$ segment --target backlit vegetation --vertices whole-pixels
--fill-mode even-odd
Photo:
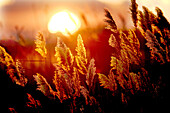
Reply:
[[[87,58],[87,52],[81,35],[77,35],[77,44],[74,52],[72,52],[68,46],[64,43],[60,37],[57,38],[57,42],[55,48],[55,63],[53,63],[53,67],[55,67],[54,76],[53,74],[52,84],[48,82],[42,73],[37,73],[33,76],[37,86],[37,90],[41,92],[50,102],[55,103],[53,107],[60,105],[66,105],[66,112],[125,112],[127,109],[134,112],[135,108],[130,108],[130,105],[135,99],[149,97],[154,101],[163,97],[159,96],[163,88],[167,88],[167,78],[170,59],[170,24],[164,16],[160,8],[156,7],[157,16],[146,7],[143,6],[143,11],[139,11],[135,0],[131,0],[131,4],[130,9],[134,25],[134,29],[118,29],[118,28],[109,10],[105,9],[105,22],[108,24],[106,28],[110,30],[112,33],[108,39],[108,45],[112,47],[112,54],[110,57],[110,69],[107,75],[100,72],[96,72],[95,59],[93,58]],[[5,70],[5,76],[9,76],[13,83],[25,87],[25,92],[29,86],[26,85],[28,81],[24,74],[24,70],[19,60],[14,61],[12,57],[6,52],[4,48],[0,46],[0,62],[1,70]],[[26,93],[27,101],[25,105],[27,109],[31,110],[31,112],[43,112],[43,110],[48,105],[41,104],[42,100],[34,99],[30,93]],[[38,33],[35,40],[36,50],[42,57],[42,59],[47,58],[49,52],[46,47],[46,38],[42,33]],[[12,112],[16,109],[10,106],[8,110]],[[116,106],[124,110],[115,110]],[[149,111],[153,111],[152,106]],[[136,105],[135,101],[132,105]],[[109,106],[114,107],[109,109]],[[159,68],[162,72],[157,70]]]

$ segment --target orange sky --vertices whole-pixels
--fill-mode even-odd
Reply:
[[[111,12],[114,18],[118,25],[119,26],[121,26],[121,22],[119,21],[119,17],[118,15],[119,13],[125,17],[126,17],[127,25],[128,26],[132,25],[132,21],[129,20],[131,20],[129,10],[129,1],[131,0],[61,0],[9,0],[0,0],[0,31],[1,29],[0,37],[3,33],[2,32],[10,31],[15,32],[14,28],[16,25],[20,27],[24,27],[25,34],[34,35],[34,31],[37,30],[43,31],[47,30],[47,24],[50,19],[54,14],[58,12],[66,9],[74,13],[79,17],[81,17],[83,13],[84,14],[88,20],[89,26],[96,26],[100,24],[103,24],[104,16],[104,12],[103,8],[108,8]],[[155,6],[156,6],[160,7],[163,11],[166,17],[170,20],[170,16],[169,12],[170,8],[170,2],[167,1],[169,0],[136,0],[139,5],[139,9],[141,9],[142,4],[143,5],[147,6],[150,10],[154,11]],[[3,1],[7,1],[4,4]],[[13,2],[8,2],[11,1]],[[58,2],[53,2],[56,1]]]
[[[58,12],[66,9],[71,11],[72,12],[77,14],[78,16],[82,14],[80,13],[86,13],[86,15],[92,15],[92,17],[100,15],[100,13],[94,15],[93,14],[96,12],[101,11],[103,12],[103,8],[106,7],[101,3],[97,2],[91,3],[71,2],[29,2],[31,1],[23,2],[18,1],[20,2],[15,2],[2,8],[1,9],[1,18],[4,22],[5,24],[10,25],[8,24],[24,25],[26,21],[28,27],[32,26],[33,27],[39,27],[40,31],[42,26],[43,28],[44,21],[48,21],[54,14]],[[29,24],[30,21],[33,25]],[[92,14],[92,9],[94,13]]]
[[[14,2],[1,8],[1,19],[3,26],[3,31],[6,32],[6,31],[15,32],[14,28],[16,25],[20,27],[24,27],[24,34],[30,34],[34,35],[34,31],[37,30],[42,31],[46,31],[48,22],[53,15],[58,12],[64,10],[68,10],[76,15],[77,15],[80,19],[82,15],[84,15],[88,22],[88,26],[93,27],[104,24],[104,8],[108,8],[113,12],[113,16],[115,16],[115,21],[116,20],[118,20],[118,16],[116,16],[119,12],[124,12],[126,11],[120,11],[125,9],[123,8],[120,10],[117,9],[120,8],[116,5],[112,8],[103,3],[96,0],[92,1],[83,1],[85,2],[74,1],[70,0],[70,2],[60,1],[54,2],[54,0],[53,1],[43,2],[38,2],[39,0],[35,2],[29,1],[30,2],[26,1],[25,2],[17,0],[19,2]],[[119,26],[119,22],[117,21],[117,22]],[[83,23],[82,26],[83,28]]]

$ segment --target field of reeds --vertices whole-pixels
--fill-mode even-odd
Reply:
[[[9,53],[5,46],[0,46],[0,81],[2,89],[1,92],[1,100],[5,101],[1,103],[8,103],[7,108],[8,112],[15,113],[33,112],[38,113],[44,112],[51,113],[59,112],[84,113],[94,112],[109,113],[156,113],[160,112],[164,113],[169,111],[168,104],[169,94],[168,96],[170,57],[170,24],[164,15],[161,9],[157,7],[155,8],[156,14],[152,13],[147,7],[143,6],[143,11],[138,10],[138,5],[135,0],[131,0],[131,5],[129,9],[131,13],[131,17],[135,28],[129,29],[119,29],[116,24],[112,15],[108,9],[104,9],[105,13],[105,22],[107,25],[103,33],[108,37],[99,42],[91,42],[90,46],[86,46],[84,41],[85,37],[80,34],[76,34],[77,36],[72,44],[76,45],[69,48],[69,44],[66,44],[64,39],[57,37],[55,43],[47,46],[47,38],[42,32],[38,32],[34,41],[34,47],[24,48],[17,47],[26,51],[22,53],[21,57],[25,56],[25,59],[35,59],[27,61],[21,60],[19,55],[17,60]],[[30,52],[32,55],[28,56],[26,52]],[[26,74],[32,74],[31,77]],[[7,109],[1,109],[5,111]]]

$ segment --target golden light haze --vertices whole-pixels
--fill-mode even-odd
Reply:
[[[11,3],[14,1],[12,0],[0,0],[0,7]]]
[[[128,28],[133,26],[131,19],[129,7],[130,3],[131,0],[0,0],[0,18],[1,26],[0,31],[1,29],[0,37],[2,33],[5,37],[9,37],[10,33],[13,35],[16,31],[15,30],[15,26],[23,27],[24,29],[23,31],[25,35],[29,35],[26,37],[30,37],[34,36],[36,30],[44,31],[48,31],[49,30],[48,25],[49,22],[52,17],[53,16],[57,13],[64,10],[67,10],[73,13],[80,19],[81,23],[81,28],[79,29],[83,29],[86,28],[86,24],[82,18],[83,16],[90,27],[94,27],[105,24],[103,20],[104,20],[104,8],[108,8],[109,10],[112,14],[115,21],[119,28],[123,27],[122,26],[122,23],[119,16],[122,16],[127,19],[125,21],[127,29]],[[170,16],[169,12],[170,8],[170,1],[168,0],[136,0],[139,6],[139,10],[143,9],[142,8],[142,5],[147,7],[152,11],[155,13],[155,7],[159,7],[163,12],[165,16],[168,20],[170,20]]]

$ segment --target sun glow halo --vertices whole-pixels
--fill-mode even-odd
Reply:
[[[9,4],[13,2],[13,0],[0,0],[0,6],[4,6]]]
[[[57,13],[53,16],[52,17],[48,24],[48,28],[49,32],[54,33],[61,32],[62,34],[67,36],[69,32],[70,33],[73,34],[75,32],[79,29],[81,25],[80,20],[72,13],[67,11],[64,11]]]

